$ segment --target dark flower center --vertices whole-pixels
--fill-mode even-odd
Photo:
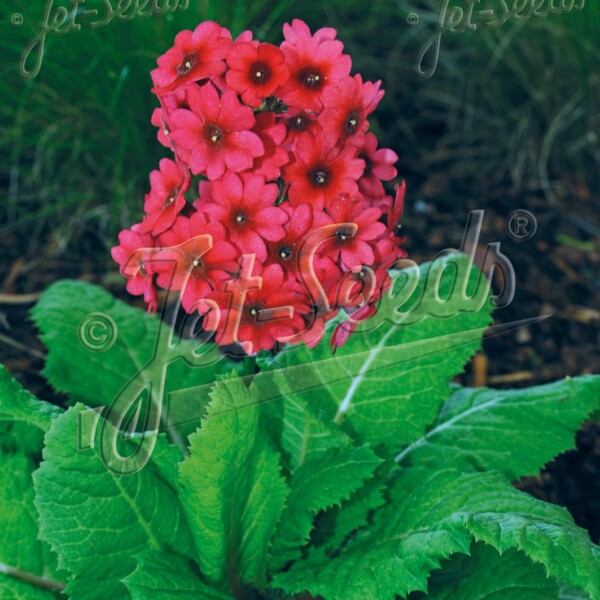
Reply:
[[[352,231],[350,231],[344,228],[339,228],[341,229],[336,230],[335,235],[336,240],[339,246],[340,245],[344,243],[349,239],[353,237],[353,235]]]
[[[308,176],[312,184],[318,187],[323,187],[329,183],[330,175],[330,171],[328,167],[321,165],[317,165],[308,171]]]
[[[302,112],[288,119],[288,126],[292,129],[298,131],[303,131],[307,130],[311,122],[311,120],[306,113]]]
[[[317,67],[312,66],[300,70],[297,74],[297,80],[301,83],[307,88],[311,90],[317,90],[321,88],[324,82],[324,78],[322,72]]]
[[[205,137],[210,144],[215,145],[219,145],[223,141],[224,135],[222,130],[215,124],[206,124],[204,131]]]
[[[239,211],[241,212],[237,212],[234,216],[234,222],[239,225],[243,225],[248,220],[247,215],[243,212]]]
[[[253,302],[255,303],[250,303],[247,307],[245,311],[246,321],[250,321],[258,324],[258,320],[260,312],[263,308],[262,304],[258,302]]]
[[[169,206],[174,202],[177,197],[179,193],[179,188],[175,186],[170,192],[168,196],[165,200],[163,204],[163,209],[168,207]]]
[[[272,72],[270,67],[265,63],[261,61],[252,64],[249,71],[249,78],[255,85],[259,85],[264,84],[271,78]]]
[[[287,247],[282,247],[279,251],[279,257],[283,260],[287,261],[291,258],[293,253],[292,252],[291,248]]]
[[[191,265],[190,274],[198,276],[200,274],[204,273],[205,267],[205,265],[201,259],[197,257],[192,259],[191,261]]]
[[[360,122],[360,116],[358,111],[354,110],[348,116],[344,124],[344,131],[345,135],[352,135],[356,130]]]
[[[189,54],[184,57],[181,63],[177,68],[177,76],[181,77],[189,73],[194,67],[197,61],[197,56],[194,54]]]

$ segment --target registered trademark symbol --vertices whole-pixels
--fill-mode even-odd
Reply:
[[[524,241],[532,238],[535,234],[537,230],[537,221],[534,215],[530,212],[524,209],[520,209],[512,212],[509,216],[506,222],[506,230],[510,237],[518,241]]]
[[[409,25],[415,25],[419,23],[419,19],[420,20],[418,15],[414,13],[410,13],[407,18],[407,21]]]
[[[11,18],[11,23],[14,25],[19,26],[23,24],[24,19],[22,14],[18,13],[14,13]]]

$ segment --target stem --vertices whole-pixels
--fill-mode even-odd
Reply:
[[[250,376],[256,373],[256,355],[247,355],[244,357],[243,364],[242,377]]]
[[[41,577],[21,570],[2,563],[0,563],[0,573],[8,575],[37,587],[52,591],[61,592],[66,588],[65,584],[55,581],[45,577]]]

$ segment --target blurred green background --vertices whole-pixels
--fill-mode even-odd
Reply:
[[[0,171],[2,206],[1,234],[16,242],[2,251],[18,256],[43,253],[55,256],[104,256],[119,229],[139,219],[149,172],[167,152],[156,141],[150,115],[157,102],[150,92],[149,72],[180,30],[207,19],[216,20],[236,34],[249,27],[263,40],[280,43],[282,23],[299,16],[312,27],[335,26],[353,60],[354,70],[373,80],[382,78],[386,95],[373,121],[383,145],[394,148],[400,156],[399,169],[412,191],[424,186],[425,197],[449,191],[448,186],[488,199],[541,189],[550,201],[573,192],[586,199],[599,187],[600,140],[599,135],[600,20],[598,0],[587,0],[584,10],[521,21],[511,19],[497,28],[486,25],[491,19],[477,16],[478,12],[491,7],[500,18],[502,2],[494,0],[475,3],[473,20],[478,29],[442,35],[437,69],[429,80],[415,75],[414,60],[421,46],[436,31],[442,0],[336,0],[322,1],[274,0],[190,1],[188,10],[123,22],[115,20],[103,27],[47,36],[42,68],[36,79],[24,80],[16,70],[21,51],[37,32],[47,3],[40,0],[3,1],[2,36]],[[78,10],[98,8],[100,16],[105,13],[101,0],[87,0]],[[24,16],[22,25],[11,24],[15,12]],[[468,3],[453,1],[451,5],[466,8]],[[53,6],[69,5],[59,0]]]

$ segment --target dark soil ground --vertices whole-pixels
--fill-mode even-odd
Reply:
[[[550,202],[540,193],[498,197],[481,195],[467,188],[457,189],[440,176],[427,179],[424,183],[408,180],[407,205],[403,224],[409,256],[417,262],[431,259],[442,249],[460,247],[469,210],[485,209],[480,245],[497,242],[514,267],[516,278],[516,293],[510,305],[496,312],[495,323],[506,323],[548,315],[542,321],[485,339],[482,349],[460,379],[463,384],[502,387],[520,387],[552,381],[565,376],[600,372],[600,237],[589,217],[589,199],[587,193],[573,186],[567,202]],[[60,404],[64,399],[48,387],[40,373],[44,363],[44,350],[27,315],[38,294],[54,281],[64,278],[85,279],[102,285],[130,303],[116,269],[108,260],[104,245],[91,234],[81,246],[57,257],[41,240],[32,241],[8,229],[0,237],[0,360],[28,389],[40,397]],[[523,480],[517,486],[538,497],[568,507],[579,525],[588,529],[595,542],[600,542],[600,424],[588,423],[577,435],[577,450],[566,453],[547,466],[540,477]],[[529,240],[517,240],[506,226],[512,212],[527,209],[537,220],[537,232]]]

